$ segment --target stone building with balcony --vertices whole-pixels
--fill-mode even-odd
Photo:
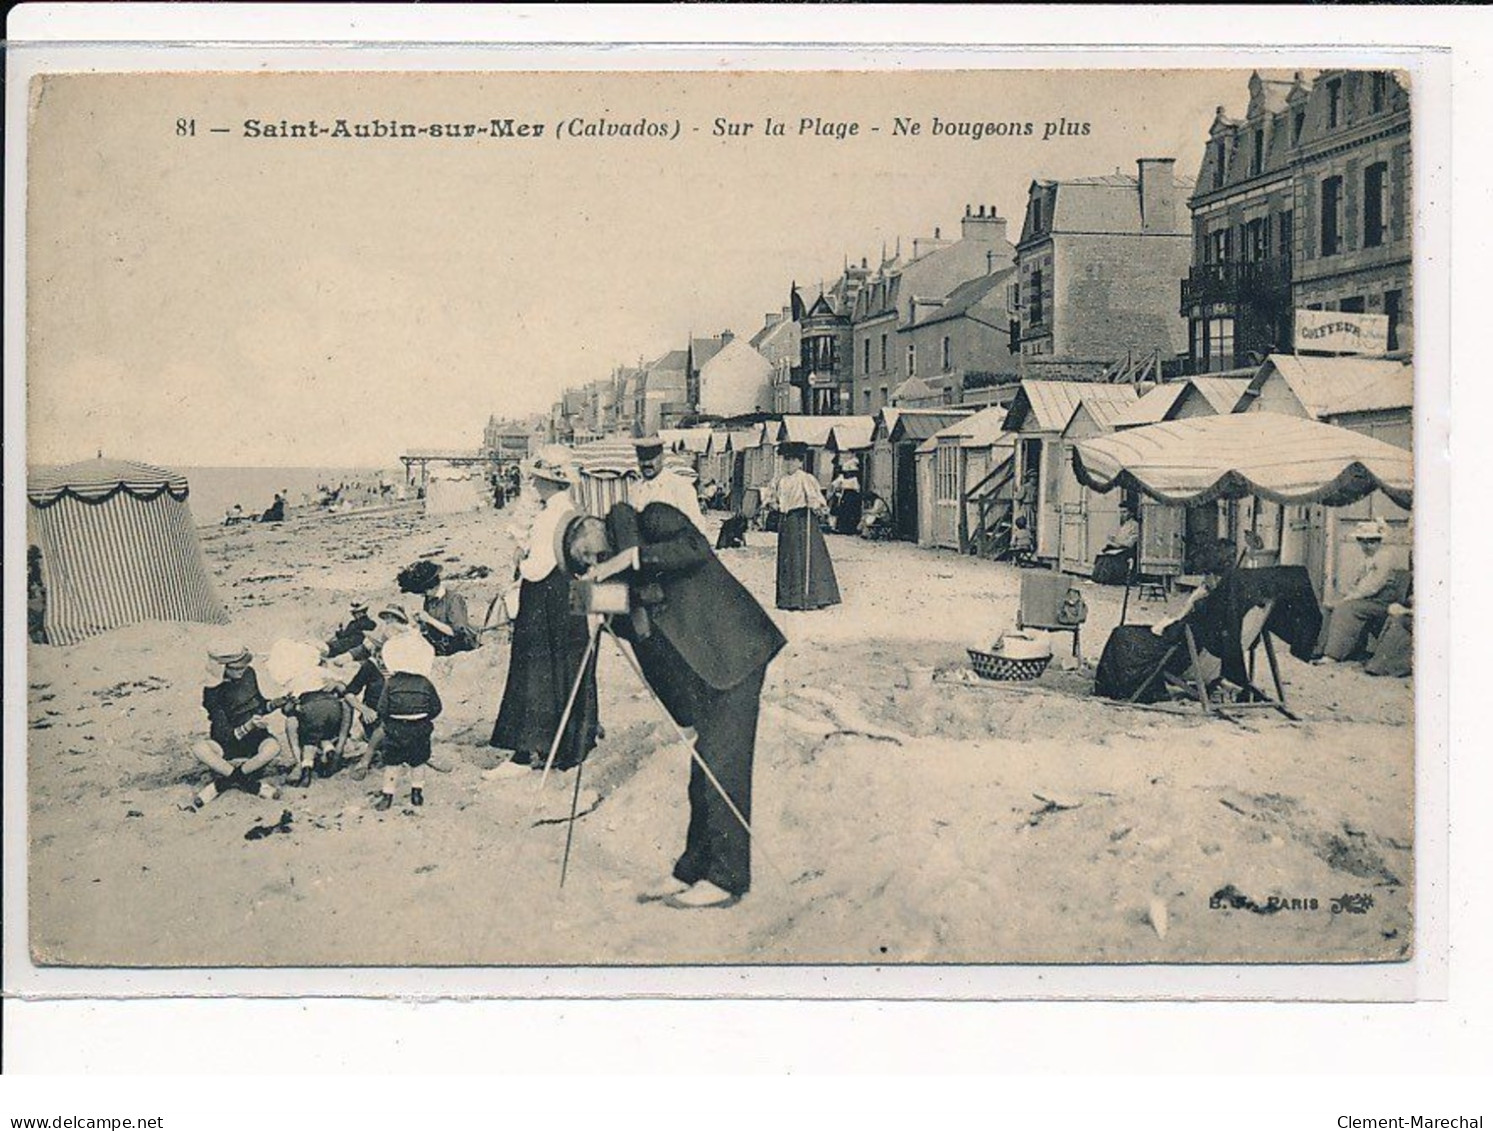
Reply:
[[[1250,78],[1248,111],[1242,120],[1228,117],[1220,106],[1211,127],[1194,194],[1188,204],[1192,214],[1192,264],[1181,284],[1181,312],[1188,322],[1188,371],[1197,374],[1232,370],[1289,347],[1292,333],[1292,272],[1295,206],[1292,165],[1294,120],[1306,89],[1299,76],[1295,81],[1266,80],[1257,73]]]
[[[1229,118],[1220,106],[1213,123],[1190,207],[1193,217],[1193,260],[1181,289],[1181,312],[1189,321],[1189,372],[1208,373],[1255,366],[1271,354],[1292,350],[1295,309],[1386,314],[1390,323],[1390,350],[1409,349],[1411,279],[1409,94],[1391,72],[1332,70],[1308,79],[1299,72],[1290,80],[1250,77],[1248,110],[1242,119]]]

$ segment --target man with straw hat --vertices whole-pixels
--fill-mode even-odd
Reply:
[[[572,483],[569,450],[557,445],[540,450],[530,466],[530,477],[543,506],[533,523],[515,573],[521,582],[518,612],[513,622],[507,679],[489,745],[512,753],[509,760],[487,772],[488,778],[522,777],[529,768],[541,769],[556,731],[560,727],[571,688],[585,662],[587,669],[555,760],[556,769],[576,767],[596,744],[598,719],[595,665],[586,618],[571,614],[568,576],[558,567],[555,550],[556,536],[576,511],[568,492]]]
[[[1363,554],[1363,562],[1353,582],[1332,605],[1324,624],[1320,662],[1341,662],[1358,656],[1366,647],[1369,636],[1383,626],[1391,603],[1396,597],[1395,562],[1382,548],[1388,528],[1381,518],[1358,523],[1352,534]]]
[[[268,717],[275,709],[261,693],[250,650],[237,641],[219,643],[208,651],[208,683],[203,689],[202,702],[209,719],[209,737],[192,745],[193,756],[213,772],[213,780],[193,798],[193,806],[198,809],[228,790],[242,790],[272,801],[280,795],[272,784],[258,780],[260,771],[273,762],[280,751],[279,742],[269,732]]]

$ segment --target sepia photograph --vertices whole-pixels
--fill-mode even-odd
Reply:
[[[386,70],[35,74],[25,97],[25,909],[30,963],[46,968],[861,966],[1408,963],[1417,947],[1416,557],[1447,552],[1416,541],[1416,90],[1411,69],[1349,65],[1330,52],[1267,66],[833,70]]]

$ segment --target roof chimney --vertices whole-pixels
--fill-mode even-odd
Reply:
[[[1007,241],[1007,224],[1005,218],[998,216],[996,208],[992,205],[988,209],[982,204],[977,211],[969,210],[961,223],[961,238],[988,244],[999,244]]]
[[[1175,158],[1141,158],[1137,160],[1138,172],[1138,186],[1142,234],[1162,234],[1178,232],[1177,191],[1174,174]]]

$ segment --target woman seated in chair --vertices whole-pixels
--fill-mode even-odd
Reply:
[[[1100,552],[1096,555],[1091,579],[1098,583],[1114,585],[1125,583],[1137,553],[1140,537],[1140,525],[1130,504],[1122,504],[1119,511],[1120,522],[1117,529]]]
[[[1221,666],[1220,659],[1200,650],[1198,672],[1190,672],[1192,659],[1185,645],[1186,627],[1206,618],[1208,599],[1217,592],[1236,567],[1238,561],[1232,543],[1221,539],[1201,556],[1206,575],[1176,615],[1151,625],[1122,625],[1116,628],[1107,642],[1095,674],[1095,694],[1108,698],[1149,704],[1169,697],[1168,677],[1177,681],[1194,675],[1206,688],[1218,678]]]

